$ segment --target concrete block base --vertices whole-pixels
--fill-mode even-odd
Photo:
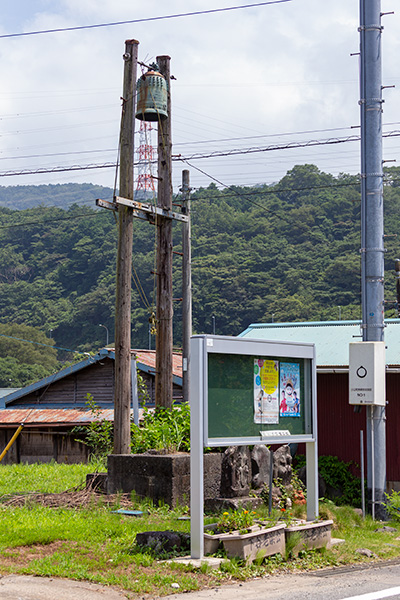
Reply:
[[[172,507],[189,504],[190,498],[190,455],[186,453],[160,455],[148,454],[108,455],[108,476],[107,493],[112,494],[120,492],[129,493],[133,491],[141,498],[148,497],[156,503],[162,501]],[[217,453],[204,454],[204,490],[206,498],[214,498],[219,496],[220,492],[221,470],[221,455]]]

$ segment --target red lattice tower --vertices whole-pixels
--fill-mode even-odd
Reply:
[[[151,170],[153,160],[154,160],[156,151],[155,150],[151,143],[151,133],[153,129],[151,122],[142,121],[140,121],[139,138],[139,146],[137,150],[138,162],[137,161],[138,175],[136,186],[136,191],[144,192],[143,195],[150,192],[155,192],[155,188],[154,181]]]

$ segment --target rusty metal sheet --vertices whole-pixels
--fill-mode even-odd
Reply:
[[[73,425],[86,424],[95,421],[104,420],[113,421],[114,417],[114,409],[101,409],[96,419],[92,412],[86,409],[46,409],[28,408],[26,409],[4,409],[0,410],[0,427],[17,424],[18,425],[23,422],[26,424],[42,426],[50,424],[58,426],[65,425]]]
[[[156,352],[152,350],[135,350],[134,353],[136,355],[138,363],[142,363],[151,368],[155,370],[156,366]],[[182,355],[179,353],[173,353],[173,375],[178,377],[182,377]]]

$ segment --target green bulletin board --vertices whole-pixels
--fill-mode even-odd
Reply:
[[[207,378],[206,439],[254,438],[258,440],[269,437],[309,436],[313,434],[312,409],[312,367],[310,358],[274,355],[234,354],[224,352],[208,351],[207,356]]]

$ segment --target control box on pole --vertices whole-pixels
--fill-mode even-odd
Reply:
[[[349,344],[349,404],[356,405],[385,406],[385,342],[355,342]]]

